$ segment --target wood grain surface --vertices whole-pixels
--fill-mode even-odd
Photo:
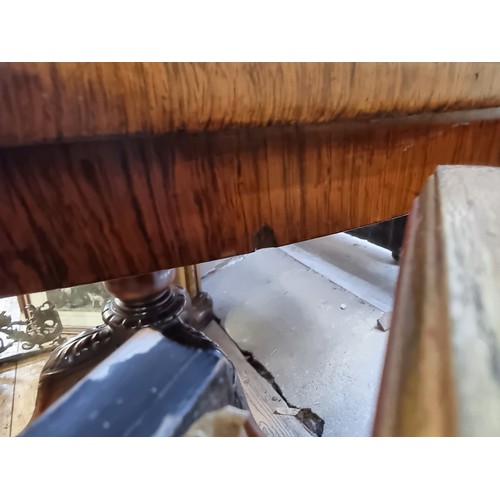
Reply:
[[[500,169],[480,168],[440,167],[429,180],[424,191],[414,206],[408,226],[392,324],[374,431],[379,436],[500,436],[500,254]]]
[[[41,371],[48,357],[48,353],[45,353],[36,355],[24,360],[0,365],[0,437],[16,436],[21,432],[31,419],[35,406],[35,402],[38,389],[38,384]]]
[[[261,126],[275,124],[321,123],[340,118],[409,114],[433,111],[461,110],[500,106],[500,63],[1,63],[0,71],[0,146],[85,137],[143,133],[160,133],[180,130],[197,131],[246,126]]]
[[[252,414],[259,427],[266,436],[281,437],[312,437],[312,435],[295,415],[288,414],[277,414],[281,410],[289,409],[288,405],[274,389],[251,365],[245,358],[236,344],[217,322],[212,321],[203,332],[218,345],[234,364]]]
[[[439,163],[500,165],[500,124],[498,109],[475,116],[475,112],[430,115],[426,117],[359,122],[342,122],[304,127],[277,127],[233,130],[214,133],[177,133],[154,137],[0,149],[0,197],[2,204],[0,215],[0,295],[13,295],[75,285],[207,261],[252,251],[255,243],[283,245],[348,229],[407,213],[413,200]]]
[[[1,365],[0,366],[0,437],[8,437],[11,435],[12,419],[14,399],[15,386],[17,363],[6,363]]]
[[[17,366],[12,418],[11,436],[15,436],[22,432],[29,422],[34,412],[39,383],[40,374],[48,358],[49,353],[44,353],[34,357],[17,362]]]

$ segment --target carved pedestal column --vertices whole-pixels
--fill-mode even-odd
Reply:
[[[102,315],[104,324],[84,331],[53,351],[41,373],[37,400],[33,418],[37,417],[51,404],[94,368],[102,360],[127,340],[138,330],[145,327],[161,330],[173,322],[178,323],[179,341],[192,342],[204,336],[197,330],[206,326],[212,316],[212,301],[206,293],[199,292],[192,301],[186,290],[174,284],[175,270],[164,270],[146,274],[117,279],[105,282],[106,289],[115,297],[104,305]]]

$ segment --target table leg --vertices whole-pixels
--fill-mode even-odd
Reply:
[[[131,337],[139,329],[147,327],[159,330],[176,321],[179,325],[177,341],[190,343],[203,342],[204,336],[199,330],[205,326],[212,317],[212,301],[208,295],[193,286],[194,273],[181,275],[191,293],[196,293],[192,301],[189,292],[175,284],[176,271],[171,269],[135,276],[116,279],[105,282],[106,289],[114,297],[104,305],[102,313],[104,324],[84,331],[57,348],[52,352],[41,373],[37,400],[33,418],[37,417],[50,405],[88,373],[100,362]]]

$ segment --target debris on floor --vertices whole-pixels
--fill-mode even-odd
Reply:
[[[377,323],[380,329],[385,332],[389,330],[390,328],[392,317],[392,313],[391,311],[383,314],[377,321]]]
[[[238,257],[236,263],[228,259],[214,271],[210,263],[202,265],[202,288],[213,297],[215,313],[224,328],[255,368],[259,363],[272,378],[272,385],[288,402],[287,406],[303,409],[314,408],[314,414],[324,422],[324,436],[370,436],[371,432],[388,335],[380,332],[377,321],[386,312],[391,310],[398,269],[389,251],[344,233],[285,247],[266,249]]]

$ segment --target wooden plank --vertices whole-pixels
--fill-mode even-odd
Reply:
[[[13,407],[16,372],[16,363],[7,363],[0,366],[0,437],[11,436],[11,428]]]
[[[0,217],[0,296],[59,288],[198,263],[253,251],[256,247],[283,245],[345,230],[407,213],[415,196],[438,164],[456,162],[471,164],[500,165],[500,109],[480,119],[473,112],[423,118],[356,123],[335,123],[302,127],[243,129],[207,134],[173,134],[161,137],[14,148],[0,150],[0,198],[4,201]]]
[[[486,167],[454,168],[441,166],[427,183],[424,191],[416,202],[409,220],[391,330],[374,431],[374,435],[421,436],[500,436],[500,257],[500,170]]]
[[[33,351],[25,351],[21,349],[18,349],[16,354],[9,355],[9,361],[16,362],[22,360],[26,360],[26,359],[35,357],[39,354],[44,353],[51,353],[54,349],[53,344],[52,346],[34,349]]]
[[[340,118],[418,113],[439,110],[459,110],[500,106],[500,63],[455,63],[2,63],[0,67],[0,145],[14,145],[45,141],[92,136],[143,133],[160,133],[179,130],[200,131],[237,127],[326,122]]]
[[[311,433],[307,430],[295,416],[288,414],[280,414],[275,412],[285,413],[288,406],[271,386],[246,360],[236,344],[216,322],[212,321],[204,331],[207,336],[218,344],[224,352],[234,364],[246,396],[250,409],[255,420],[263,432],[268,436],[311,437]]]
[[[11,435],[15,388],[17,369],[17,362],[13,359],[0,364],[0,437]],[[8,316],[10,316],[12,321],[21,321],[23,312],[20,308],[21,304],[16,297],[7,297],[0,300],[0,311],[5,311]],[[3,352],[3,356],[7,356],[15,355],[20,349],[19,343],[15,342],[8,350]],[[2,334],[4,345],[11,343],[6,337],[7,336]]]
[[[38,388],[39,376],[44,365],[49,355],[47,352],[38,356],[17,362],[17,370],[12,412],[12,420],[11,435],[16,436],[24,429],[30,420],[34,410]]]

